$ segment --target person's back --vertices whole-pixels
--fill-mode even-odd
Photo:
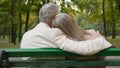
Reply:
[[[47,47],[51,48],[49,47],[57,48],[54,37],[52,36],[54,36],[54,32],[57,30],[58,31],[57,29],[53,29],[48,26],[47,24],[43,23],[39,23],[36,27],[31,30],[30,30],[23,35],[23,38],[21,42],[21,48],[49,48]]]
[[[24,34],[21,42],[21,48],[42,48],[51,47],[55,47],[56,49],[56,46],[54,45],[56,45],[53,38],[53,35],[55,31],[51,29],[52,17],[53,19],[55,15],[59,12],[59,8],[56,4],[52,3],[48,3],[48,4],[43,5],[40,10],[39,13],[39,18],[40,22],[36,27],[29,31]]]

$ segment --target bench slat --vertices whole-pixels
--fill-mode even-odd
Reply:
[[[24,66],[26,67],[35,66],[33,67],[38,66],[36,67],[41,66],[44,68],[47,68],[55,66],[56,67],[62,67],[75,66],[119,66],[120,64],[120,60],[116,59],[112,60],[113,59],[108,59],[104,60],[98,60],[84,61],[68,60],[47,60],[35,61],[31,60],[33,61],[28,60],[24,61],[17,61],[19,60],[15,61],[9,61],[13,64],[10,65],[13,67],[23,67]]]
[[[57,48],[39,48],[35,49],[0,49],[1,50],[6,50],[6,51],[10,58],[11,57],[63,57],[61,56],[68,57],[72,56],[70,57],[75,56],[79,56],[81,55],[70,53],[71,52],[67,52]],[[120,56],[120,48],[110,48],[106,49],[96,54],[95,56]]]

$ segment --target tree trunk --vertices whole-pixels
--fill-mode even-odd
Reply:
[[[10,28],[8,33],[9,43],[11,42],[11,30]]]
[[[12,21],[10,22],[12,22],[11,29],[12,33],[11,31],[11,42],[15,44],[16,44],[16,29],[15,18],[16,10],[15,12],[16,8],[16,0],[12,0],[12,10],[11,8],[12,12],[11,10]]]
[[[22,17],[21,10],[21,0],[19,0],[19,35],[18,42],[20,42],[22,35],[22,22],[21,15]]]
[[[116,37],[116,32],[115,27],[116,27],[115,14],[113,4],[113,0],[110,0],[111,9],[111,13],[112,25],[112,39],[115,39]]]
[[[22,35],[22,23],[21,19],[22,21],[21,16],[21,10],[19,13],[19,21],[20,19],[19,25],[20,23],[19,28],[19,37],[18,42],[20,42]]]
[[[14,34],[13,32],[13,43],[15,46],[16,42],[16,35],[17,37],[16,33],[17,29],[17,24],[13,24],[13,28],[14,26],[13,30]]]
[[[107,37],[107,36],[106,23],[105,14],[105,10],[104,6],[105,4],[105,0],[103,0],[102,9],[103,7],[103,16],[104,28],[104,36]]]
[[[30,9],[29,11],[30,4],[30,0],[28,0],[28,4],[27,5],[28,9],[26,15],[26,20],[25,29],[25,33],[28,29],[29,17]]]
[[[3,26],[3,30],[2,39],[5,39],[6,30],[5,26]]]

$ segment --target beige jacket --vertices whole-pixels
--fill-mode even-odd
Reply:
[[[79,54],[84,55],[92,55],[102,50],[111,46],[112,45],[108,42],[102,37],[97,38],[93,40],[81,41],[79,42],[68,39],[63,33],[62,31],[56,28],[50,28],[47,24],[40,22],[42,23],[39,23],[36,27],[31,30],[30,30],[24,34],[21,42],[21,48],[49,48],[47,47],[52,48],[59,48],[65,51],[66,51]]]

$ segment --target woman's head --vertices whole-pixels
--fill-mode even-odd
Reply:
[[[58,28],[62,30],[67,36],[80,41],[81,40],[83,40],[84,30],[79,28],[78,26],[72,17],[67,14],[63,13],[60,13],[56,15],[54,19],[52,24],[54,28]]]

